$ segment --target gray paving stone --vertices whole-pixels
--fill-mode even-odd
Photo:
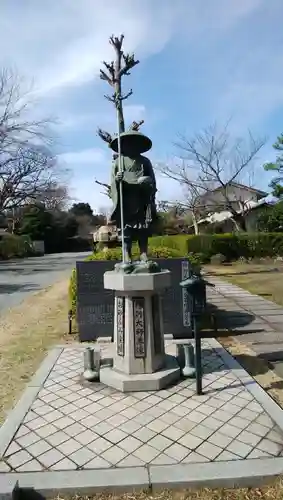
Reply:
[[[259,415],[256,420],[256,423],[263,425],[268,428],[271,429],[274,427],[274,423],[272,419],[265,413],[260,415]]]
[[[177,415],[173,413],[169,413],[169,412],[162,415],[162,421],[167,423],[171,425],[180,420],[181,419],[180,416]]]
[[[108,424],[114,427],[118,427],[124,423],[128,421],[127,417],[120,414],[117,414],[108,419]]]
[[[148,445],[153,447],[160,451],[161,452],[173,444],[173,441],[170,439],[160,434],[150,439],[152,440],[148,441]]]
[[[278,456],[282,450],[283,447],[282,444],[280,444],[270,441],[267,439],[263,439],[257,444],[257,448],[263,451],[265,451],[271,455]]]
[[[71,437],[75,437],[79,435],[87,429],[82,425],[81,424],[76,422],[77,423],[74,423],[67,428],[63,429],[65,430],[63,431]]]
[[[30,431],[26,426],[22,424],[19,428],[17,432],[15,438],[16,436],[16,440],[17,439],[31,432]]]
[[[48,424],[36,430],[36,433],[42,438],[46,438],[51,435],[58,431],[58,429],[52,424]]]
[[[179,444],[186,447],[191,451],[196,449],[202,442],[202,439],[189,433],[187,433],[178,440]]]
[[[143,461],[132,455],[129,455],[117,464],[117,467],[142,467],[146,464]]]
[[[237,440],[238,440],[246,444],[250,445],[254,447],[259,443],[262,438],[252,433],[245,430],[244,430],[237,436]]]
[[[225,448],[230,444],[233,439],[233,437],[226,434],[222,434],[220,428],[220,430],[211,435],[208,439],[208,443],[209,442],[220,447],[224,449]]]
[[[80,467],[84,465],[94,458],[95,458],[96,454],[89,449],[85,447],[84,447],[70,454],[69,458],[74,462]]]
[[[225,424],[221,427],[221,433],[227,435],[231,436],[231,437],[235,438],[240,434],[241,430],[242,429],[236,428],[238,427],[233,426],[229,423]]]
[[[149,463],[154,459],[160,454],[160,451],[155,448],[152,447],[147,444],[144,444],[132,454],[141,460],[146,463]]]
[[[196,436],[205,440],[210,436],[212,435],[214,431],[211,429],[201,424],[199,424],[191,429],[191,434],[195,435]]]
[[[36,458],[43,453],[51,449],[51,445],[47,442],[44,440],[42,439],[28,446],[26,449],[32,456]]]
[[[182,429],[180,429],[172,425],[166,429],[163,430],[161,434],[162,435],[172,440],[173,441],[179,441],[179,439],[187,432]]]
[[[196,452],[191,452],[189,455],[182,460],[182,463],[202,463],[209,462],[209,459],[201,455],[200,455]]]
[[[247,432],[250,432],[261,437],[265,437],[268,434],[269,430],[267,427],[261,425],[261,424],[253,422],[246,428]]]
[[[222,462],[231,461],[239,460],[242,458],[226,450],[224,450],[219,456],[214,459],[217,461],[224,461]]]
[[[151,465],[174,465],[178,463],[178,461],[172,457],[170,457],[164,453],[162,453],[159,455],[151,461]]]
[[[217,419],[213,417],[215,416],[211,416],[207,418],[201,423],[205,426],[213,430],[214,431],[218,430],[223,424],[224,423],[220,421]]]
[[[46,441],[50,443],[52,446],[56,446],[60,444],[69,439],[69,436],[65,433],[62,431],[58,431],[46,437]]]
[[[131,420],[119,426],[119,429],[128,434],[134,434],[137,430],[141,429],[142,425],[139,423],[133,420]]]
[[[33,457],[25,450],[21,450],[12,455],[7,459],[7,463],[14,469],[17,469],[15,468],[19,467],[29,461],[32,460]]]
[[[98,456],[94,458],[89,462],[82,467],[85,469],[106,469],[111,467],[112,465],[104,459]]]
[[[12,442],[5,453],[5,455],[3,456],[7,457],[13,454],[22,449],[21,446],[18,445],[17,442],[13,441]]]
[[[146,425],[147,428],[155,432],[160,433],[165,429],[168,428],[168,423],[158,418],[154,420],[153,420]]]
[[[131,453],[143,445],[143,442],[133,436],[127,436],[123,441],[119,442],[119,447],[120,447],[124,450],[129,453]]]
[[[0,460],[0,473],[3,473],[10,472],[11,469],[10,468],[6,463]]]
[[[254,446],[246,444],[242,442],[237,439],[235,439],[228,445],[227,450],[227,451],[231,452],[243,458],[246,458],[252,450]]]
[[[202,455],[209,459],[209,460],[213,460],[223,451],[220,447],[213,444],[207,441],[203,443],[198,447],[197,452]]]
[[[269,454],[268,453],[263,451],[256,448],[248,455],[247,459],[257,459],[266,458],[270,458],[273,456]]]
[[[100,420],[95,417],[96,416],[90,415],[83,420],[83,425],[88,429],[92,429],[97,426],[100,425]]]
[[[98,455],[102,454],[105,451],[111,447],[111,443],[105,439],[101,437],[96,440],[88,444],[87,446],[90,450],[94,452]]]
[[[189,453],[189,449],[184,446],[183,446],[179,443],[173,443],[170,447],[166,449],[166,455],[168,455],[178,461],[182,461]]]
[[[50,467],[64,458],[65,458],[63,454],[57,450],[55,449],[51,449],[40,456],[40,461],[44,466],[48,468]]]
[[[107,433],[107,441],[108,439],[111,443],[116,444],[118,443],[127,437],[127,434],[122,431],[119,429],[114,429]]]
[[[72,438],[69,438],[68,440],[61,443],[62,444],[57,445],[57,449],[65,455],[68,456],[70,456],[70,454],[78,450],[82,447],[82,444],[80,443],[76,440]]]
[[[283,442],[282,433],[281,433],[279,428],[275,427],[267,434],[266,438],[277,443],[282,444]]]
[[[17,441],[22,448],[23,446],[23,448],[32,444],[40,440],[40,437],[34,432],[30,432],[19,438],[18,437]]]
[[[118,446],[113,446],[101,454],[101,457],[110,463],[114,465],[118,463],[127,456],[128,453],[124,450]]]
[[[43,466],[36,460],[34,459],[22,465],[15,470],[18,472],[39,472],[44,470]]]
[[[107,423],[105,422],[100,422],[94,427],[94,431],[99,435],[102,436],[106,434],[107,434],[113,430],[115,429]]]

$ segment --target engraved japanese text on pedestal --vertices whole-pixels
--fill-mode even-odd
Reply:
[[[116,317],[117,325],[117,353],[118,355],[123,357],[124,355],[124,349],[125,321],[125,298],[123,297],[118,297],[116,298],[117,304],[117,319]]]
[[[143,297],[134,297],[133,300],[133,312],[134,334],[134,351],[135,358],[144,358],[146,354],[145,349],[145,301]]]

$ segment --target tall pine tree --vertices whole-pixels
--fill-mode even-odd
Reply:
[[[276,158],[275,162],[266,163],[263,168],[268,171],[272,171],[277,172],[277,176],[271,181],[270,186],[272,190],[273,195],[279,198],[283,198],[283,184],[282,186],[283,178],[283,134],[277,137],[277,140],[273,146],[273,148],[279,152]]]

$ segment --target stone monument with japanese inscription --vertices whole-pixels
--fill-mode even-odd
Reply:
[[[118,228],[122,242],[123,258],[121,263],[116,264],[115,269],[104,273],[104,288],[114,291],[114,342],[113,367],[102,367],[100,371],[100,381],[123,392],[154,390],[162,389],[180,378],[180,369],[176,358],[165,353],[161,295],[165,289],[170,287],[170,271],[162,268],[155,262],[148,259],[148,238],[156,216],[155,199],[156,187],[154,171],[150,160],[141,154],[151,148],[151,140],[139,132],[131,131],[120,135],[111,142],[112,150],[119,152],[117,162],[113,165],[111,187],[111,194],[113,205],[111,220]],[[132,257],[132,241],[138,241],[141,259],[134,261]]]

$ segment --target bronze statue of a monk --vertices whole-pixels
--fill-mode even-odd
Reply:
[[[121,134],[121,172],[119,169],[119,158],[113,160],[111,182],[111,197],[113,204],[113,209],[109,220],[121,231],[121,216],[120,193],[119,183],[122,182],[123,197],[124,234],[126,253],[126,262],[132,263],[132,241],[138,241],[140,252],[140,261],[147,261],[148,241],[149,236],[157,215],[155,202],[156,186],[155,174],[150,160],[141,154],[150,149],[152,144],[150,139],[138,132],[134,131],[130,131]],[[112,142],[110,146],[116,153],[118,150],[118,141],[116,137]]]

